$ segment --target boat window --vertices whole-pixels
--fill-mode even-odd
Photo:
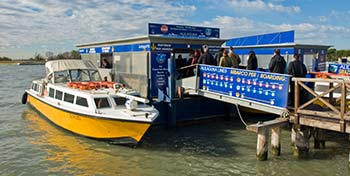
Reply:
[[[77,96],[76,100],[76,104],[82,106],[88,107],[87,99],[82,97]]]
[[[49,88],[49,97],[55,98],[54,97],[54,91],[56,91],[52,88]]]
[[[110,106],[108,99],[109,98],[95,98],[94,100],[95,104],[98,109],[103,108],[109,108]]]
[[[115,101],[116,105],[125,105],[126,101],[126,98],[120,97],[113,97],[114,101]]]
[[[101,81],[101,79],[100,75],[98,71],[90,71],[91,77],[91,81]]]
[[[55,72],[54,75],[54,82],[57,83],[64,83],[68,82],[70,78],[69,79],[69,75],[67,71],[62,71],[60,72]]]
[[[89,71],[87,70],[81,70],[80,73],[80,81],[90,81]]]
[[[34,83],[33,86],[34,87],[33,90],[37,92],[38,92],[39,88],[38,84]]]
[[[70,70],[71,80],[72,82],[77,81],[81,81],[81,74],[79,70]]]
[[[56,92],[55,99],[62,100],[62,93],[63,95],[62,91],[60,91],[56,90]]]
[[[66,93],[64,95],[64,101],[66,102],[73,103],[74,101],[74,95]]]

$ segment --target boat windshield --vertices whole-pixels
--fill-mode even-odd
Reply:
[[[98,71],[96,70],[78,69],[74,69],[76,70],[71,70],[58,72],[54,72],[54,79],[55,83],[59,83],[74,82],[78,81],[81,82],[97,81],[101,81],[101,77]]]

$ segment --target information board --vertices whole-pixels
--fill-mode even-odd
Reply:
[[[329,64],[328,71],[330,73],[345,75],[350,75],[350,64]]]
[[[193,26],[176,25],[166,24],[161,24],[149,23],[149,29],[148,33],[151,35],[159,35],[168,37],[187,38],[219,38],[220,36],[220,29],[218,28],[203,27]]]
[[[168,60],[170,57],[170,53],[166,52],[151,52],[151,94],[154,98],[155,97],[158,95],[158,91],[160,90],[164,91],[168,86]]]
[[[268,105],[277,107],[286,108],[287,106],[288,98],[289,82],[290,76],[288,75],[263,72],[221,67],[213,66],[208,66],[200,65],[200,81],[199,88],[207,91],[221,94],[231,96],[236,98],[243,99]]]

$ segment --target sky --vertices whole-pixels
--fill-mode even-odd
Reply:
[[[221,38],[230,38],[247,36],[281,31],[296,30],[296,43],[333,45],[337,49],[350,49],[350,0],[339,0],[335,1],[325,0],[224,0],[217,1],[212,0],[0,0],[0,56],[6,56],[15,59],[25,59],[31,57],[36,53],[44,54],[49,51],[55,54],[76,49],[75,45],[79,44],[147,35],[148,23],[160,23],[190,25],[212,27],[218,27],[221,31]]]

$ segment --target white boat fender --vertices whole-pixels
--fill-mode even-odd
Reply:
[[[28,95],[26,91],[22,96],[22,104],[26,104]]]

